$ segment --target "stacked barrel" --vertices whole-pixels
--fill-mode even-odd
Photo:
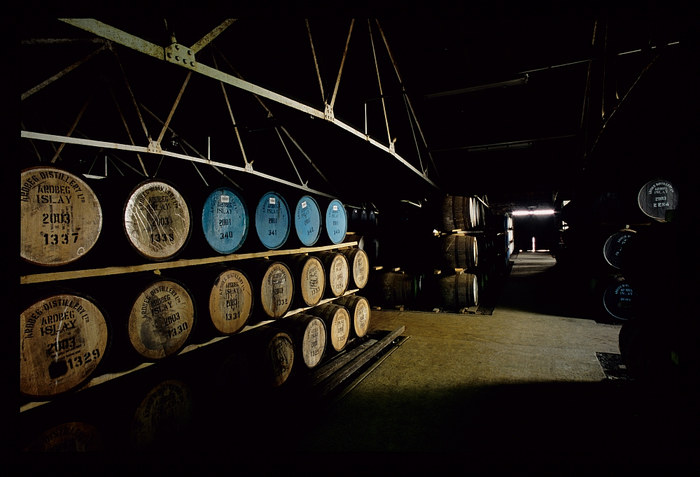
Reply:
[[[436,235],[439,243],[439,266],[432,272],[437,292],[437,302],[441,308],[450,311],[476,310],[481,302],[492,290],[490,282],[502,274],[509,259],[508,251],[507,218],[493,213],[479,196],[447,195],[442,199],[442,228]]]
[[[669,376],[683,372],[698,373],[697,321],[687,317],[697,279],[688,264],[693,260],[685,251],[693,248],[697,232],[697,223],[688,209],[687,196],[695,192],[688,189],[681,203],[680,188],[675,182],[664,178],[640,181],[639,189],[618,191],[601,194],[593,200],[568,204],[563,211],[566,228],[562,233],[561,247],[557,254],[557,260],[574,277],[578,277],[578,283],[590,305],[591,313],[602,321],[620,325],[620,350],[628,370],[636,377]]]
[[[218,337],[229,336],[260,326],[274,328],[274,333],[265,335],[268,358],[277,357],[272,383],[286,382],[295,351],[309,369],[317,365],[322,357],[340,352],[352,338],[363,338],[368,331],[369,305],[365,298],[350,296],[367,284],[370,268],[368,255],[358,247],[343,245],[347,232],[347,212],[340,199],[323,200],[308,194],[295,197],[291,208],[285,194],[271,190],[252,198],[231,187],[223,186],[193,192],[166,179],[145,179],[125,188],[123,181],[90,184],[80,175],[64,169],[39,165],[21,172],[21,255],[25,282],[21,288],[20,341],[20,393],[27,398],[49,398],[78,388],[101,372],[123,371],[144,362],[159,362]],[[74,272],[65,282],[31,278],[50,272]],[[212,253],[224,260],[192,260],[191,265],[173,265],[173,260],[185,257],[211,257]],[[90,278],[81,277],[81,270],[91,268]],[[283,246],[298,246],[285,254]],[[255,203],[252,216],[247,204]],[[280,252],[266,257],[266,250]],[[324,350],[328,342],[333,352]]]

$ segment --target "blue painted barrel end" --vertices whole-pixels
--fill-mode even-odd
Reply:
[[[312,197],[308,195],[304,195],[297,203],[294,218],[294,223],[297,236],[304,246],[312,246],[316,244],[320,237],[322,228],[322,215],[321,210],[316,200]]]
[[[347,214],[344,206],[341,201],[337,199],[333,199],[329,204],[326,211],[325,224],[327,234],[333,244],[338,244],[343,242],[347,233]]]
[[[221,254],[231,254],[240,248],[246,240],[249,228],[249,216],[247,208],[243,200],[236,192],[229,188],[221,187],[211,192],[205,201],[202,211],[202,224],[203,232],[208,243],[215,251]]]
[[[257,234],[261,242],[265,248],[272,250],[281,248],[287,240],[291,229],[291,216],[289,208],[286,201],[281,194],[272,191],[264,194],[259,201],[256,208],[255,219],[255,225]]]

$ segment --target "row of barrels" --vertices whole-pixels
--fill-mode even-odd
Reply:
[[[452,311],[458,311],[479,306],[479,295],[482,288],[481,277],[477,274],[460,270],[449,273],[443,273],[439,270],[435,273],[421,273],[398,269],[385,270],[381,269],[374,269],[370,278],[367,290],[367,294],[375,305],[387,307],[407,307],[415,309],[431,309],[440,308]]]
[[[294,237],[299,245],[308,247],[323,243],[340,244],[345,240],[348,224],[347,212],[343,203],[337,199],[331,199],[323,209],[316,197],[304,193],[292,208],[281,192],[268,191],[258,198],[253,216],[249,211],[243,194],[229,187],[219,187],[209,192],[200,209],[201,232],[211,251],[224,255],[239,251],[254,228],[260,245],[266,250],[280,249]],[[97,243],[103,228],[104,215],[103,205],[94,190],[78,175],[53,167],[38,166],[22,170],[20,186],[21,257],[29,263],[42,266],[58,266],[74,262],[87,254]],[[192,208],[176,186],[165,180],[148,179],[138,184],[128,195],[121,209],[121,228],[132,248],[142,257],[152,261],[164,261],[176,256],[184,249],[196,227]]]
[[[47,396],[61,393],[76,387],[92,374],[108,352],[114,356],[108,367],[119,369],[144,361],[159,361],[179,353],[187,344],[206,342],[213,337],[237,334],[247,326],[269,320],[287,319],[303,310],[325,305],[323,298],[345,304],[352,312],[360,337],[365,331],[369,303],[353,296],[345,297],[350,288],[364,289],[369,278],[369,265],[366,254],[359,248],[345,250],[289,255],[278,260],[258,259],[243,261],[236,267],[223,265],[169,271],[168,276],[150,277],[135,277],[127,282],[115,276],[116,283],[86,279],[77,282],[82,294],[63,287],[52,292],[31,287],[25,288],[27,305],[20,316],[21,393],[30,396]],[[203,315],[209,315],[209,320],[197,319]]]
[[[344,357],[368,341],[371,336],[362,334],[369,324],[371,308],[363,306],[362,322],[353,318],[351,298],[366,306],[366,300],[358,296],[345,296],[347,301],[328,303],[263,327],[255,328],[192,353],[186,353],[157,367],[151,367],[120,377],[118,393],[108,385],[93,386],[66,399],[56,399],[50,405],[33,407],[21,413],[21,421],[16,438],[20,448],[29,451],[132,451],[180,448],[193,452],[200,451],[210,452],[217,441],[230,450],[231,441],[226,439],[201,441],[201,436],[211,434],[213,422],[220,429],[236,429],[236,436],[245,436],[236,446],[237,451],[252,450],[278,426],[280,412],[289,426],[298,416],[300,421],[314,405],[312,385],[332,368],[334,359],[344,362]]]

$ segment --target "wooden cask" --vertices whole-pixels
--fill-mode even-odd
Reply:
[[[355,247],[341,251],[348,260],[353,284],[355,288],[361,289],[366,286],[369,278],[370,264],[368,254],[361,248]]]
[[[624,254],[628,241],[634,238],[636,231],[629,229],[623,229],[608,236],[604,243],[603,250],[603,255],[606,262],[615,269],[621,269],[625,262]]]
[[[39,166],[21,171],[20,192],[20,257],[31,263],[44,266],[55,266],[67,264],[78,260],[92,249],[99,237],[102,229],[103,217],[101,205],[94,191],[78,176],[57,168]]]
[[[442,305],[446,308],[453,311],[458,311],[469,307],[478,306],[479,286],[479,282],[475,274],[463,272],[442,276],[438,279],[441,301]]]
[[[326,274],[326,296],[337,297],[343,295],[348,288],[349,284],[349,266],[348,259],[341,252],[333,251],[319,253],[319,257],[323,263]]]
[[[667,180],[660,179],[650,181],[646,183],[639,189],[637,200],[639,208],[646,216],[650,217],[659,222],[667,222],[666,213],[674,210],[678,207],[679,195],[677,190],[671,182]]]
[[[212,323],[218,332],[223,335],[229,335],[239,332],[247,323],[252,314],[254,305],[254,292],[251,282],[243,271],[235,269],[229,269],[220,273],[215,280],[209,296],[209,312]]]
[[[460,234],[451,234],[441,237],[441,249],[443,264],[449,268],[473,269],[479,267],[479,250],[478,241],[476,237],[472,235]]]
[[[369,300],[364,297],[356,295],[348,295],[339,298],[333,303],[335,303],[347,309],[350,317],[351,325],[351,330],[350,337],[354,336],[360,338],[364,337],[368,333],[371,320],[371,310]]]
[[[296,347],[296,351],[300,355],[305,366],[309,369],[315,368],[322,360],[325,354],[327,342],[327,333],[326,326],[323,320],[317,316],[303,313],[299,313],[290,317],[283,322],[284,326],[291,331],[291,335]]]
[[[333,244],[339,244],[344,241],[347,233],[348,222],[346,209],[341,201],[337,199],[332,199],[327,207],[325,217],[325,228],[328,237]]]
[[[204,203],[201,216],[203,232],[207,242],[213,250],[221,254],[231,254],[238,250],[244,243],[247,237],[249,229],[249,216],[246,204],[241,196],[229,187],[222,187],[216,189],[209,194]]]
[[[617,279],[611,281],[606,287],[603,292],[603,306],[606,312],[615,320],[626,321],[634,318],[635,314],[634,303],[634,291],[631,285],[623,279]]]
[[[263,246],[267,249],[273,250],[281,248],[286,242],[290,234],[292,219],[288,204],[281,194],[273,191],[264,194],[258,201],[255,212],[255,226],[258,237]]]
[[[422,290],[422,276],[418,274],[409,273],[399,270],[376,270],[368,283],[368,292],[374,302],[382,306],[399,306],[415,304]]]
[[[296,359],[295,350],[295,345],[293,339],[289,333],[283,330],[276,328],[272,328],[264,335],[265,339],[262,344],[262,360],[259,364],[261,365],[261,374],[260,378],[263,383],[274,388],[278,388],[284,385],[291,377]]]
[[[139,355],[148,360],[160,360],[176,354],[184,347],[195,324],[196,308],[191,294],[180,282],[169,279],[163,279],[154,281],[141,290],[133,303],[128,319],[128,334],[132,347]]]
[[[156,180],[147,180],[136,187],[129,196],[124,210],[123,225],[130,244],[141,256],[153,261],[161,261],[171,259],[183,250],[190,237],[192,228],[190,208],[181,194],[173,185],[167,182]]]
[[[86,381],[94,372],[105,356],[109,341],[108,327],[104,314],[92,300],[79,295],[67,293],[59,293],[39,300],[23,311],[20,316],[20,392],[25,395],[35,397],[51,397],[75,389]]]
[[[309,313],[319,317],[323,320],[326,326],[328,343],[330,344],[330,350],[335,353],[342,351],[346,346],[351,336],[351,330],[352,326],[349,312],[346,307],[333,303],[329,303],[315,307]]]
[[[298,201],[296,205],[294,217],[294,226],[297,237],[303,246],[312,246],[316,244],[321,237],[323,217],[318,202],[312,197],[308,195],[304,195]]]
[[[253,288],[257,294],[256,301],[259,303],[265,317],[275,319],[282,318],[290,309],[293,302],[295,291],[294,279],[291,270],[288,265],[281,261],[263,260],[254,264],[254,268],[252,272],[253,281]]]
[[[179,380],[173,379],[161,382],[148,391],[135,410],[129,429],[130,440],[134,449],[140,451],[174,444],[176,440],[181,439],[183,432],[188,429],[192,421],[193,413],[192,393],[188,385]]]
[[[295,254],[283,258],[284,262],[289,266],[296,286],[294,304],[301,307],[311,307],[317,305],[323,298],[326,286],[326,274],[324,266],[322,262],[317,256],[305,254]]]
[[[105,451],[103,436],[97,427],[86,422],[78,421],[69,421],[54,426],[46,430],[36,437],[26,446],[22,450],[26,452],[43,454],[46,453],[54,453],[54,455],[75,455],[75,453],[98,452]]]

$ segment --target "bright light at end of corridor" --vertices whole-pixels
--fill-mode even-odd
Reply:
[[[542,209],[538,210],[514,210],[512,213],[513,216],[538,215],[536,216],[549,215],[554,215],[555,211],[552,209]]]

